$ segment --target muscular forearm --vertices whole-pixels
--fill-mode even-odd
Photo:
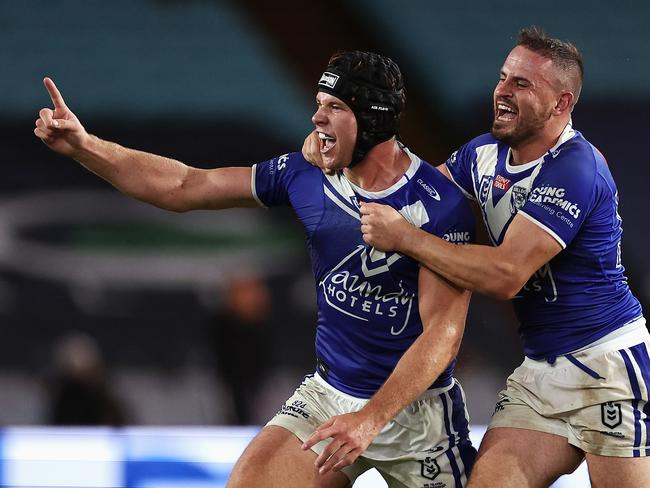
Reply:
[[[387,380],[362,410],[372,419],[379,430],[405,407],[419,397],[435,380],[445,369],[456,355],[462,336],[463,325],[450,322],[434,328],[431,327],[425,330],[404,354]]]
[[[160,156],[127,148],[115,143],[103,140],[95,136],[89,135],[82,146],[74,153],[74,158],[86,168],[109,182],[122,192],[139,200],[170,210],[184,210],[177,204],[180,200],[177,196],[183,189],[191,168],[178,161]]]
[[[452,244],[444,240],[415,227],[410,226],[403,234],[398,250],[412,257],[427,267],[460,287],[501,299],[509,299],[520,290],[527,278],[503,256],[503,251],[496,247],[479,245],[460,245]]]

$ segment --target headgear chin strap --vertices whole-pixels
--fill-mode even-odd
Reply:
[[[396,64],[389,59],[372,53],[352,52],[351,55],[362,56],[362,62],[356,66],[362,66],[363,61],[368,61],[370,69],[356,73],[349,73],[337,66],[330,64],[318,82],[318,90],[333,95],[345,102],[351,109],[355,115],[357,123],[357,138],[350,167],[354,166],[363,159],[370,149],[398,134],[399,126],[399,117],[404,104],[404,91],[399,70]],[[380,86],[380,81],[371,79],[376,73],[377,69],[394,69],[400,78],[398,85],[394,88]]]

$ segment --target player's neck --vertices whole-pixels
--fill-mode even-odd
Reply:
[[[515,165],[522,165],[538,159],[545,155],[548,151],[556,145],[564,130],[569,120],[563,120],[549,125],[529,139],[516,146],[511,146],[511,157],[510,164]]]
[[[394,138],[379,144],[372,148],[360,162],[352,168],[345,168],[344,173],[348,180],[359,187],[371,192],[381,191],[391,187],[394,184],[404,175],[410,165],[411,161],[408,155],[400,146]]]

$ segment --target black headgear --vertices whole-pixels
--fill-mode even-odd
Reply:
[[[318,82],[318,90],[335,96],[347,104],[355,114],[357,125],[357,138],[350,167],[357,164],[372,147],[397,135],[399,128],[399,117],[405,103],[405,94],[402,76],[398,66],[390,58],[373,53],[358,51],[350,51],[336,54],[330,60],[328,66]]]

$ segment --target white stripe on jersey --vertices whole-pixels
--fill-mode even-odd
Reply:
[[[361,220],[359,213],[355,213],[352,209],[339,200],[339,198],[325,185],[323,185],[324,192],[327,197],[340,208],[348,214],[357,220]]]
[[[489,144],[476,148],[477,157],[476,158],[478,174],[478,178],[474,178],[475,194],[479,196],[480,188],[481,177],[487,174],[494,175],[494,171],[497,163],[498,151],[498,144]]]
[[[430,221],[429,217],[423,202],[419,200],[412,204],[402,207],[399,212],[408,222],[417,227],[420,228]]]

